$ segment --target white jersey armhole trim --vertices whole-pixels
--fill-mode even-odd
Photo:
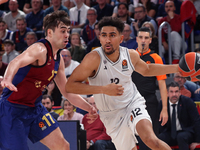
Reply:
[[[95,51],[99,54],[100,58],[100,63],[98,67],[98,69],[95,74],[94,76],[88,78],[94,79],[98,74],[101,66],[102,60],[102,58],[99,52],[100,51]]]
[[[133,70],[134,72],[135,70],[135,69],[132,63],[129,52],[128,50],[130,50],[126,48],[126,52],[128,57],[129,62]]]

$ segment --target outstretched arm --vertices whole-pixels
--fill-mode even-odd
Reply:
[[[56,83],[62,95],[74,105],[78,107],[91,113],[95,113],[96,112],[94,108],[79,95],[74,94],[70,93],[67,93],[65,90],[65,85],[67,82],[67,81],[64,71],[65,67],[64,69],[64,62],[61,56],[61,60],[58,72],[54,80],[55,80]]]
[[[31,46],[25,51],[10,62],[6,70],[3,81],[1,83],[2,87],[6,87],[13,91],[17,91],[17,89],[12,83],[12,81],[15,75],[19,69],[23,67],[31,64],[38,65],[43,65],[45,63],[46,59],[46,55],[47,51],[45,46],[41,43],[36,43]]]
[[[123,94],[124,87],[123,89],[122,85],[112,83],[104,86],[96,86],[88,85],[81,82],[85,81],[88,77],[90,77],[94,76],[99,66],[100,62],[100,57],[97,52],[93,51],[86,55],[82,62],[81,63],[73,72],[69,78],[67,83],[66,86],[66,91],[70,93],[83,94],[89,95],[90,94],[99,94],[101,93],[113,96],[119,96]]]
[[[129,50],[130,55],[133,66],[134,64],[135,70],[135,71],[139,73],[144,76],[156,76],[161,75],[174,73],[179,72],[178,69],[178,64],[174,65],[170,65],[156,64],[146,64],[142,59],[141,60],[139,55],[136,51],[132,50]]]

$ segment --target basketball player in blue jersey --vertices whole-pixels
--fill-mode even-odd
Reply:
[[[136,150],[136,141],[135,134],[139,136],[148,147],[154,150],[170,150],[171,148],[165,143],[157,138],[153,131],[150,117],[147,112],[144,98],[140,94],[132,81],[131,76],[132,72],[135,71],[145,76],[154,76],[178,72],[178,65],[147,64],[142,60],[140,58],[139,54],[134,50],[130,50],[124,47],[119,46],[123,39],[122,32],[125,24],[117,18],[105,17],[99,22],[100,35],[99,37],[102,47],[98,48],[87,54],[79,66],[74,71],[70,77],[66,85],[66,91],[81,94],[94,94],[95,102],[99,111],[100,117],[106,128],[107,133],[111,136],[112,140],[115,145],[117,150]],[[137,43],[138,41],[138,48],[147,47],[151,41],[151,31],[147,32],[138,32]],[[81,82],[88,78],[90,85],[85,85]],[[80,71],[82,75],[79,75]]]
[[[39,141],[52,150],[69,150],[69,143],[64,138],[59,128],[56,120],[52,117],[41,103],[42,97],[42,93],[48,84],[53,80],[55,81],[63,96],[67,98],[72,104],[91,113],[94,117],[96,112],[92,106],[77,95],[66,93],[65,89],[65,85],[67,81],[64,71],[64,63],[63,59],[59,53],[59,49],[64,48],[68,42],[70,27],[70,21],[67,17],[67,13],[63,11],[56,11],[46,16],[43,23],[45,31],[46,38],[39,41],[31,46],[20,55],[10,62],[7,69],[3,80],[1,84],[4,88],[0,101],[0,150],[28,150],[27,139],[28,138],[33,142]]]

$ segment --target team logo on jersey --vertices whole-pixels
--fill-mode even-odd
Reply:
[[[107,70],[107,67],[105,65],[104,70]]]
[[[107,62],[108,61],[104,60],[103,63],[106,64]]]
[[[122,62],[122,69],[127,69],[128,67],[127,60],[125,58]]]
[[[35,86],[36,88],[40,88],[41,86],[41,81],[35,81]]]
[[[43,122],[39,122],[39,124],[38,124],[41,129],[44,130],[47,128]]]

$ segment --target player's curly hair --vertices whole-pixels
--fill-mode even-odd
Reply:
[[[122,33],[124,29],[124,24],[119,18],[115,17],[104,17],[101,21],[100,20],[98,26],[100,31],[101,31],[102,27],[107,26],[111,26],[116,27],[119,33]]]
[[[65,11],[61,10],[60,11],[56,11],[49,14],[44,17],[43,24],[45,32],[45,37],[47,34],[47,30],[49,29],[53,29],[51,30],[55,31],[55,28],[58,27],[58,26],[61,22],[68,26],[72,25],[71,24],[70,19],[69,21],[68,15]]]

